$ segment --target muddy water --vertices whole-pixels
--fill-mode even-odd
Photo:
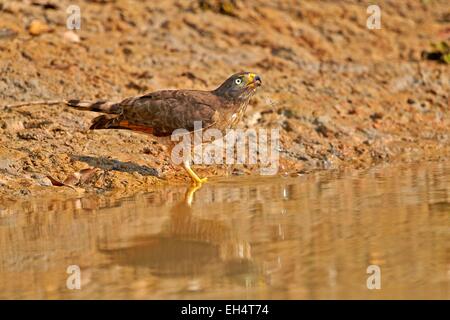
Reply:
[[[90,197],[66,201],[40,199],[0,211],[0,298],[7,298],[244,298],[308,299],[349,298],[450,298],[450,163],[375,168],[367,171],[329,172],[291,178],[236,178],[213,182],[198,190],[187,190],[183,187],[168,187],[115,202],[101,197]],[[72,265],[80,266],[81,290],[67,289],[67,268]],[[377,265],[381,272],[381,289],[369,290],[367,286],[367,267]]]

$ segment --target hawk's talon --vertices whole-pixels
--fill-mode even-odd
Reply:
[[[200,178],[194,182],[196,182],[196,184],[200,185],[207,182],[208,178],[206,177],[202,178]]]

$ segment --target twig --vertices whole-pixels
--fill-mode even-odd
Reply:
[[[49,105],[62,104],[66,104],[69,102],[65,100],[40,100],[38,101],[23,102],[12,104],[2,106],[5,108],[12,108],[25,106],[32,105]]]

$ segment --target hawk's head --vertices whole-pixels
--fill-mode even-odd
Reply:
[[[246,100],[250,98],[256,91],[257,87],[261,86],[262,80],[257,74],[249,72],[242,72],[233,75],[226,80],[222,85],[212,92],[218,95],[224,97],[228,99],[237,100]]]

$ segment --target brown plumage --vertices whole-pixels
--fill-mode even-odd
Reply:
[[[188,90],[166,90],[154,92],[142,96],[129,98],[117,103],[113,103],[105,101],[100,101],[93,103],[88,103],[75,100],[68,101],[68,105],[79,109],[107,113],[94,119],[90,129],[126,129],[148,133],[158,136],[170,136],[175,129],[194,130],[194,121],[201,121],[203,129],[212,127],[222,130],[235,126],[242,117],[249,100],[261,82],[260,77],[252,73],[240,73],[232,76],[228,79],[218,88],[212,91]]]
[[[211,91],[189,90],[165,90],[149,93],[142,96],[129,98],[117,103],[107,101],[87,102],[78,100],[60,101],[38,101],[13,105],[6,107],[16,107],[26,105],[64,103],[69,106],[82,110],[105,113],[93,119],[90,129],[126,129],[151,134],[158,137],[169,137],[177,129],[186,129],[189,133],[194,131],[194,122],[201,121],[202,129],[213,128],[223,131],[235,127],[243,115],[250,99],[261,84],[261,79],[256,73],[242,72],[233,75],[216,89]],[[198,184],[207,179],[200,179],[190,167],[190,163],[184,163],[185,168],[191,177]]]

